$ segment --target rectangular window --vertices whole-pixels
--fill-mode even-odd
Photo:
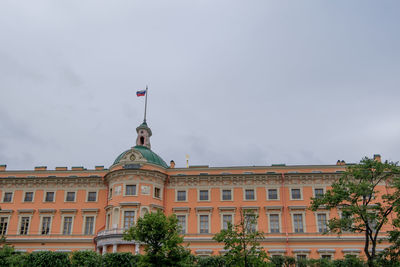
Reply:
[[[30,217],[21,217],[20,234],[21,235],[27,235],[28,233],[30,221]]]
[[[44,235],[48,235],[50,233],[51,217],[42,217],[42,221],[41,234]]]
[[[124,227],[125,229],[129,229],[130,227],[134,225],[135,213],[135,211],[125,211],[124,214]]]
[[[327,218],[326,214],[317,214],[318,230],[318,232],[322,233],[327,232],[328,228],[327,227]]]
[[[209,191],[207,190],[200,190],[199,192],[200,196],[199,194],[199,200],[201,201],[205,201],[209,200]]]
[[[269,215],[270,231],[272,233],[278,233],[280,232],[279,221],[279,215],[277,214],[271,214]]]
[[[298,262],[299,261],[303,261],[307,259],[307,256],[303,254],[298,254],[297,257]]]
[[[297,200],[301,199],[301,193],[300,189],[291,189],[291,195],[292,199]]]
[[[322,259],[331,260],[332,256],[331,258],[331,255],[321,255],[321,257]]]
[[[25,202],[32,202],[33,200],[33,192],[25,192],[24,201]]]
[[[222,190],[222,200],[227,201],[232,200],[232,190]]]
[[[63,232],[62,230],[63,235],[71,235],[72,231],[72,222],[73,218],[71,217],[64,217],[63,228]]]
[[[246,230],[247,232],[252,233],[256,232],[257,220],[257,218],[255,214],[246,214],[245,217],[245,224]]]
[[[75,201],[75,192],[67,192],[66,199],[66,201],[73,202]]]
[[[207,215],[200,215],[200,233],[209,233],[209,216]]]
[[[255,200],[255,193],[254,189],[246,189],[245,192],[245,200]]]
[[[97,197],[97,192],[95,191],[91,191],[93,192],[88,192],[88,197],[87,201],[90,202],[95,202]]]
[[[324,190],[321,188],[315,188],[314,191],[315,198],[320,199],[322,198],[324,194]]]
[[[0,236],[6,235],[8,223],[8,217],[0,217]]]
[[[302,233],[304,232],[303,225],[303,218],[302,214],[293,214],[293,220],[294,232],[297,233]]]
[[[230,214],[224,214],[223,216],[223,220],[222,218],[223,222],[222,229],[226,229],[224,230],[228,229],[228,225],[231,224],[232,226],[232,215]]]
[[[4,193],[3,202],[11,202],[12,200],[12,194],[14,193],[10,192],[6,192]]]
[[[45,198],[45,202],[53,202],[54,200],[54,192],[46,192]]]
[[[157,198],[161,198],[161,189],[157,187],[155,187],[154,190],[154,197]]]
[[[183,191],[177,191],[177,201],[186,201],[186,191],[185,191],[181,190]]]
[[[277,200],[278,198],[278,190],[276,189],[268,189],[268,200]]]
[[[108,198],[111,199],[113,194],[112,188],[109,189],[109,194]]]
[[[136,195],[136,185],[126,185],[126,195]]]
[[[87,235],[93,235],[94,229],[94,216],[87,216],[86,218],[85,216],[85,221],[84,234]]]
[[[178,222],[178,226],[180,227],[179,233],[181,234],[185,234],[186,232],[186,215],[177,215]]]

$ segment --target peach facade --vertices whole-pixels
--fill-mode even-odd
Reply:
[[[58,167],[54,170],[49,170],[45,167],[37,167],[32,171],[7,171],[5,165],[0,165],[0,235],[5,235],[8,243],[14,245],[16,249],[24,251],[52,250],[56,251],[95,250],[101,253],[124,251],[139,253],[144,249],[138,242],[121,240],[123,231],[146,213],[161,210],[167,215],[176,214],[183,231],[184,239],[194,254],[201,255],[216,255],[224,253],[223,245],[212,240],[213,235],[221,230],[227,222],[237,222],[241,210],[250,210],[258,215],[256,228],[266,234],[261,244],[269,255],[285,255],[316,258],[324,257],[341,258],[346,254],[363,255],[363,235],[348,233],[339,236],[332,234],[324,234],[327,219],[340,215],[340,211],[330,211],[322,209],[316,212],[309,211],[310,199],[326,191],[334,179],[338,178],[347,166],[340,162],[334,165],[290,166],[280,165],[249,167],[222,167],[192,166],[188,168],[175,168],[173,163],[169,166],[150,149],[151,129],[144,123],[137,128],[138,135],[136,146],[122,153],[108,170],[99,165],[91,171],[80,167]],[[384,248],[386,243],[380,243],[378,249]]]

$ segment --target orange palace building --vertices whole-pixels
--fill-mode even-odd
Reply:
[[[226,167],[190,166],[186,168],[175,168],[173,160],[168,167],[163,159],[151,150],[150,139],[152,133],[145,121],[137,129],[136,145],[120,154],[109,169],[99,166],[92,170],[88,170],[82,167],[57,167],[53,170],[48,170],[45,166],[37,167],[33,170],[10,171],[6,170],[6,165],[0,165],[0,236],[4,234],[7,243],[13,245],[18,250],[28,252],[46,250],[59,251],[94,250],[100,253],[125,252],[139,253],[143,251],[142,245],[134,241],[126,241],[122,239],[124,230],[134,224],[137,219],[147,213],[161,210],[167,215],[176,214],[186,242],[194,255],[218,255],[224,253],[223,245],[212,240],[213,235],[225,227],[228,222],[236,223],[242,210],[250,210],[258,215],[257,224],[253,226],[266,234],[261,244],[269,255],[285,255],[312,258],[341,258],[348,254],[363,255],[364,236],[360,234],[346,233],[339,236],[335,234],[322,234],[327,230],[326,221],[330,218],[340,215],[340,210],[331,210],[321,209],[315,212],[308,209],[310,198],[324,193],[330,185],[346,169],[346,164],[342,161],[332,165],[317,165],[287,166],[283,164],[267,166]],[[378,244],[378,250],[383,248],[385,244]]]

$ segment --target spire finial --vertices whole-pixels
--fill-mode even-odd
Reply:
[[[145,106],[144,117],[144,121],[142,122],[146,123],[146,119],[147,105],[148,88],[147,84],[146,86],[145,101]]]

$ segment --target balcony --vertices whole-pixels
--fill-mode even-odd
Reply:
[[[104,230],[97,233],[97,235],[94,240],[98,249],[98,252],[100,252],[100,248],[102,248],[102,254],[106,253],[107,249],[107,247],[112,245],[113,249],[112,251],[116,253],[118,245],[133,245],[132,249],[134,250],[136,254],[139,253],[139,246],[138,242],[134,241],[129,241],[123,240],[123,234],[125,231],[125,229],[116,228],[114,229]]]

